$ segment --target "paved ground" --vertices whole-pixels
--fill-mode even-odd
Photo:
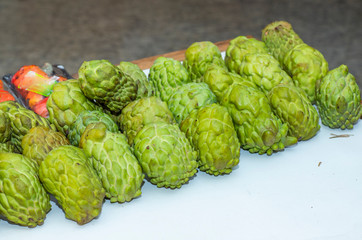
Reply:
[[[70,73],[76,73],[83,60],[100,59],[107,59],[116,64],[121,61],[128,61],[187,48],[192,42],[205,40],[216,41],[235,38],[240,35],[252,35],[259,38],[263,27],[274,20],[288,20],[304,41],[322,52],[332,68],[346,64],[362,88],[362,0],[301,0],[297,1],[283,0],[199,0],[182,0],[178,1],[158,0],[127,0],[76,0],[72,1],[56,0],[0,0],[0,24],[2,33],[0,39],[0,75],[13,72],[23,65],[32,64],[42,65],[43,62],[63,63]]]

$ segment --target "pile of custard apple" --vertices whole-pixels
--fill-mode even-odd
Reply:
[[[185,51],[185,60],[181,62],[171,58],[161,57],[154,61],[148,76],[136,65],[130,62],[122,62],[117,66],[106,60],[85,61],[78,70],[79,78],[57,83],[47,102],[48,118],[43,118],[14,101],[0,102],[0,215],[9,222],[24,226],[35,227],[42,224],[51,207],[49,195],[53,195],[67,218],[81,225],[89,222],[100,214],[104,201],[123,203],[139,197],[145,180],[159,187],[174,189],[180,187],[194,177],[198,170],[214,176],[228,174],[239,164],[240,149],[254,153],[270,155],[298,142],[310,139],[316,135],[320,129],[319,120],[329,128],[352,129],[362,115],[360,90],[353,76],[345,65],[332,69],[319,51],[303,42],[287,21],[270,22],[262,31],[261,40],[240,36],[231,40],[223,58],[218,47],[209,41],[195,42]]]

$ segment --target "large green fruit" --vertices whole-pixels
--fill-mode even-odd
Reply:
[[[108,60],[92,60],[90,61],[84,61],[78,71],[80,88],[86,97],[90,99],[94,99],[100,105],[114,113],[118,114],[128,103],[136,99],[138,87],[136,82],[127,74],[125,74]]]
[[[45,158],[49,152],[53,149],[63,145],[69,145],[70,143],[68,139],[61,133],[43,126],[38,126],[29,130],[29,131],[23,138],[21,144],[23,151],[22,153],[27,157],[33,161],[39,166],[40,164]]]
[[[175,120],[173,116],[166,103],[162,101],[159,97],[153,96],[150,97],[142,98],[132,102],[125,107],[119,117],[119,124],[121,129],[128,139],[128,143],[132,146],[135,137],[140,130],[147,124],[157,122],[175,123]]]
[[[220,104],[226,107],[233,120],[236,131],[242,148],[252,153],[266,154],[271,155],[273,152],[282,150],[287,146],[294,144],[298,141],[295,138],[287,136],[288,128],[286,124],[283,124],[279,118],[275,116],[270,107],[269,102],[265,94],[252,82],[232,73],[228,73],[224,70],[220,68],[215,67],[209,69],[205,75],[204,80],[215,94]]]
[[[327,74],[328,70],[328,63],[323,56],[319,51],[311,47],[306,44],[299,44],[289,51],[285,56],[283,61],[283,65],[285,69],[292,78],[296,86],[304,90],[307,95],[309,100],[313,103],[315,102],[316,86],[316,82],[322,78]]]
[[[150,69],[148,79],[153,85],[155,89],[155,95],[163,100],[163,101],[167,102],[171,94],[172,95],[176,88],[184,84],[185,83],[190,82],[190,76],[188,72],[185,67],[181,63],[181,62],[171,58],[159,57],[154,62]]]
[[[307,140],[315,136],[319,129],[320,129],[318,112],[311,103],[307,97],[303,90],[302,90],[297,87],[290,84],[282,84],[273,88],[268,95],[269,102],[274,112],[282,121],[288,125],[290,135],[296,138],[300,141],[303,140]]]
[[[69,140],[72,145],[77,146],[79,145],[79,142],[82,135],[87,126],[92,123],[100,122],[104,123],[107,127],[107,131],[108,130],[112,132],[118,132],[119,130],[118,126],[115,121],[114,122],[112,118],[110,115],[98,110],[93,110],[95,111],[84,111],[79,114],[75,120],[73,124],[70,125],[68,137]]]
[[[213,175],[226,174],[231,172],[233,167],[235,167],[239,162],[240,150],[240,146],[236,131],[235,131],[231,116],[229,114],[226,108],[218,104],[214,103],[193,110],[185,120],[181,122],[180,129],[184,132],[194,148],[198,153],[198,163],[200,170]]]
[[[245,55],[239,66],[237,73],[252,82],[262,90],[264,94],[268,94],[271,89],[275,86],[282,83],[286,83],[293,84],[293,80],[291,78],[282,68],[278,61],[274,57],[269,54],[263,54],[255,53]]]
[[[195,42],[188,47],[185,52],[185,59],[182,63],[190,74],[190,77],[193,82],[201,82],[204,74],[210,65],[215,65],[226,68],[225,64],[220,51],[218,47],[213,43],[209,41],[204,41],[200,42]]]
[[[177,123],[180,124],[182,120],[186,118],[193,109],[196,109],[209,104],[216,103],[217,99],[206,83],[195,83],[191,82],[193,83],[188,83],[183,85],[176,89],[174,93],[170,97],[167,103],[170,110],[173,114]]]
[[[285,21],[276,21],[267,25],[262,31],[262,41],[264,41],[271,54],[281,63],[283,63],[284,58],[287,53],[296,46],[300,44],[304,43],[297,33],[292,28],[291,24]]]
[[[58,131],[62,132],[66,136],[68,135],[70,126],[75,120],[80,113],[86,110],[91,110],[101,109],[94,102],[86,97],[83,93],[79,86],[79,81],[75,79],[71,79],[66,81],[60,82],[55,85],[52,93],[49,97],[47,103],[47,107],[49,114],[49,121],[53,123],[56,127]]]
[[[137,96],[136,99],[140,99],[139,98],[152,96],[156,93],[155,92],[153,85],[149,82],[146,74],[140,69],[138,65],[131,62],[122,61],[117,67],[125,74],[128,74],[136,83],[138,88],[137,92]]]
[[[231,73],[232,72],[239,73],[239,69],[242,61],[245,55],[257,53],[268,54],[268,50],[264,42],[258,40],[254,38],[249,38],[245,36],[238,36],[230,41],[230,42],[225,54],[225,63]]]
[[[184,133],[180,131],[179,127],[175,124],[171,124],[162,122],[157,122],[155,123],[147,124],[139,131],[134,140],[134,152],[141,165],[143,171],[150,182],[157,185],[159,187],[172,188],[179,188],[184,184],[188,182],[190,178],[196,174],[198,165],[196,161],[197,157],[197,152],[193,150],[191,145]]]
[[[80,144],[88,158],[90,158],[93,166],[99,176],[106,191],[106,197],[110,199],[111,202],[121,202],[129,201],[141,195],[141,187],[143,182],[144,176],[142,169],[137,159],[133,154],[131,147],[128,145],[127,138],[121,133],[116,133],[108,131],[104,123],[98,122],[89,125],[84,132],[81,139]]]
[[[38,171],[35,163],[21,154],[0,152],[0,215],[2,215],[11,222],[22,226],[35,227],[43,224],[46,214],[50,211],[51,207],[49,196],[42,185],[37,174]]]
[[[10,121],[11,127],[11,141],[16,149],[17,152],[22,153],[21,142],[24,136],[28,133],[31,128],[38,126],[43,126],[55,130],[54,125],[50,123],[47,119],[40,116],[34,112],[24,107],[18,103],[13,101],[0,102],[0,110],[6,113]]]
[[[80,226],[89,222],[100,214],[105,195],[105,191],[99,178],[96,172],[92,167],[83,150],[77,147],[70,145],[61,146],[51,151],[40,165],[39,170],[39,176],[46,190],[54,196],[64,211],[67,218],[76,221]]]
[[[340,66],[328,72],[327,75],[318,82],[316,94],[317,104],[320,116],[323,124],[331,128],[352,129],[354,124],[356,124],[362,113],[360,90],[355,80],[355,77],[348,71],[348,67],[345,65],[340,65]]]

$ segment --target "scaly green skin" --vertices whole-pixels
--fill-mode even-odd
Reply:
[[[28,133],[31,128],[38,126],[44,126],[49,128],[55,131],[55,126],[48,121],[49,120],[40,116],[34,112],[24,107],[18,103],[13,101],[8,101],[0,103],[0,110],[6,113],[10,121],[11,127],[11,141],[14,145],[17,152],[22,153],[22,149],[21,142],[24,136]]]
[[[216,97],[210,89],[206,83],[188,83],[181,86],[177,89],[175,91],[171,96],[168,102],[168,107],[174,116],[177,123],[180,124],[189,114],[193,110],[209,104],[216,103],[217,101]]]
[[[197,157],[197,152],[193,150],[191,145],[184,133],[180,130],[176,124],[171,124],[162,122],[158,122],[145,125],[136,136],[134,140],[134,149],[135,155],[140,163],[143,170],[150,182],[158,187],[173,188],[179,188],[184,184],[188,182],[190,178],[196,174],[198,165],[196,161]]]
[[[89,222],[100,214],[105,195],[105,191],[100,180],[88,159],[82,149],[71,145],[64,146],[61,146],[51,151],[40,165],[39,170],[39,177],[45,188],[45,189],[55,197],[65,213],[66,218],[71,219],[81,225],[85,224]]]
[[[19,153],[12,142],[10,141],[8,141],[4,143],[0,143],[0,152],[15,152]]]
[[[249,38],[245,36],[238,36],[230,41],[230,42],[225,54],[225,63],[230,72],[239,73],[240,66],[243,59],[246,54],[256,53],[267,54],[268,54],[268,50],[264,42],[258,40],[254,38]]]
[[[82,112],[86,110],[93,111],[91,110],[101,109],[94,102],[86,97],[83,93],[79,86],[79,81],[75,79],[71,79],[66,81],[60,82],[55,85],[52,93],[49,97],[47,103],[47,107],[49,114],[49,121],[55,125],[58,131],[62,132],[63,134],[67,136],[69,132],[70,125],[75,121],[78,115]]]
[[[297,87],[290,84],[282,84],[273,88],[268,95],[269,102],[274,112],[282,121],[288,125],[289,131],[289,135],[294,137],[298,139],[299,141],[303,140],[307,140],[315,136],[319,129],[320,129],[318,112],[311,103],[307,97],[303,90],[302,90]]]
[[[49,152],[53,149],[63,145],[69,145],[70,143],[68,139],[61,133],[43,126],[38,126],[29,130],[29,131],[23,138],[21,144],[23,151],[23,155],[27,157],[34,162],[39,166],[40,164],[45,158]]]
[[[226,108],[216,103],[213,103],[193,110],[185,120],[180,123],[180,128],[185,134],[198,154],[198,164],[200,170],[212,175],[228,174],[239,163],[240,149],[240,144],[231,117]]]
[[[357,123],[359,118],[362,116],[362,112],[360,90],[353,75],[349,71],[347,65],[342,65],[328,72],[326,76],[320,80],[317,85],[316,97],[316,101],[320,116],[323,124],[331,128],[353,129],[353,125]]]
[[[257,54],[248,54],[244,57],[239,66],[237,73],[252,82],[262,90],[264,94],[268,94],[271,89],[275,86],[282,83],[288,83],[293,84],[293,80],[291,78],[282,68],[277,60],[272,56],[268,54]]]
[[[252,153],[266,154],[270,155],[274,152],[282,150],[286,147],[296,143],[297,139],[287,136],[288,130],[287,125],[282,123],[280,119],[273,114],[266,96],[254,83],[242,78],[238,75],[232,73],[228,73],[221,68],[214,67],[205,72],[204,80],[215,94],[220,104],[226,107],[233,120],[236,131],[242,148]]]
[[[138,88],[137,92],[137,96],[136,99],[142,98],[143,97],[147,97],[155,95],[155,91],[153,85],[149,82],[146,74],[140,69],[138,65],[131,62],[128,62],[122,61],[117,67],[124,73],[129,75],[136,83]]]
[[[0,111],[0,143],[4,143],[8,142],[11,138],[11,123],[9,118],[7,114],[1,110]]]
[[[84,61],[78,71],[80,88],[86,97],[90,99],[94,99],[98,104],[114,113],[118,114],[128,103],[136,99],[138,89],[137,84],[129,75],[122,72],[108,60],[92,60],[90,61]]]
[[[311,102],[314,103],[316,99],[315,100],[316,85],[316,81],[322,78],[327,74],[328,70],[328,63],[323,56],[319,51],[311,47],[306,44],[300,44],[296,46],[286,54],[283,61],[283,65],[286,71],[292,78],[296,86],[304,90],[308,97]]]
[[[100,122],[89,125],[82,136],[80,145],[83,149],[88,158],[92,159],[92,164],[98,175],[99,176],[106,191],[106,197],[110,199],[111,203],[116,202],[122,203],[126,201],[130,201],[135,198],[141,195],[141,187],[143,182],[144,176],[142,169],[137,159],[133,154],[131,147],[128,145],[127,138],[121,133],[116,133],[108,131],[105,124]]]
[[[209,66],[214,64],[218,66],[226,68],[225,64],[220,51],[218,47],[213,43],[209,41],[204,41],[200,42],[195,42],[188,47],[185,52],[185,59],[182,63],[190,74],[190,79],[194,82],[202,82],[202,78]]]
[[[169,109],[166,103],[162,101],[159,97],[152,96],[150,97],[142,98],[132,102],[125,107],[120,115],[118,120],[120,128],[128,139],[128,143],[132,146],[135,137],[140,130],[147,124],[157,122],[176,123],[172,113]]]
[[[159,57],[154,62],[150,69],[148,78],[150,82],[151,82],[155,89],[155,96],[160,97],[162,101],[167,102],[171,94],[172,95],[176,88],[182,85],[191,81],[190,76],[188,72],[184,66],[180,62],[176,60],[171,58]]]
[[[35,163],[21,154],[0,152],[0,215],[2,215],[11,222],[22,226],[35,227],[43,224],[47,213],[50,211],[51,207],[49,196],[40,182],[38,175],[38,171]]]
[[[285,56],[288,52],[296,46],[300,44],[304,43],[302,39],[294,31],[290,23],[283,21],[276,21],[267,25],[262,31],[262,35],[261,37],[267,47],[272,55],[282,64]]]
[[[75,146],[79,146],[79,142],[82,135],[84,131],[89,124],[98,122],[102,122],[107,126],[107,130],[108,130],[112,132],[118,132],[119,130],[118,125],[114,121],[111,116],[105,113],[98,110],[93,110],[95,111],[84,111],[80,113],[74,122],[70,127],[69,130],[68,138],[71,144]]]

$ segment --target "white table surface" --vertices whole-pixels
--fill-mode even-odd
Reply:
[[[52,201],[52,209],[48,214],[43,225],[32,229],[11,224],[0,219],[0,240],[34,239],[38,240],[77,239],[105,239],[109,240],[150,239],[198,239],[288,240],[353,240],[362,239],[362,124],[360,120],[353,130],[334,130],[321,125],[321,129],[314,138],[299,143],[271,156],[254,154],[241,150],[240,163],[231,174],[215,177],[199,171],[196,176],[180,189],[174,190],[156,187],[145,180],[140,197],[124,204],[105,202],[100,216],[82,227],[73,221],[66,219],[62,210]],[[351,134],[351,137],[330,139],[331,134]]]

